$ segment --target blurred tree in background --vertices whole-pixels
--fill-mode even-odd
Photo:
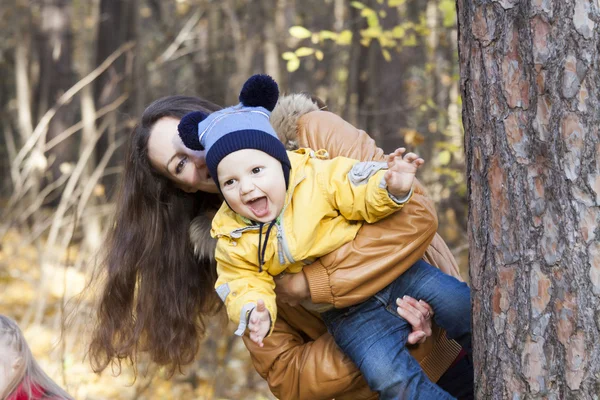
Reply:
[[[458,83],[456,12],[453,0],[374,0],[355,2],[344,0],[168,0],[3,0],[0,6],[0,69],[2,76],[0,91],[2,203],[0,265],[0,311],[17,319],[26,332],[37,337],[39,354],[52,348],[52,341],[57,339],[69,300],[80,291],[91,274],[112,209],[111,198],[123,158],[123,143],[144,107],[156,98],[174,94],[199,95],[221,105],[235,105],[241,84],[253,73],[268,73],[276,79],[283,93],[307,91],[321,98],[330,110],[370,133],[387,152],[403,144],[422,155],[427,162],[420,175],[438,206],[441,232],[466,269],[466,191]],[[269,396],[266,384],[256,375],[240,342],[216,333],[208,338],[198,362],[180,379],[161,381],[160,370],[153,370],[126,390],[116,387],[122,398],[178,398],[191,390],[197,397],[262,398]],[[44,362],[50,374],[80,398],[117,398],[101,391],[127,382],[129,375],[94,377],[85,361],[81,340],[87,327],[78,323]],[[89,296],[84,298],[78,312],[89,311]],[[84,314],[72,318],[85,321]]]

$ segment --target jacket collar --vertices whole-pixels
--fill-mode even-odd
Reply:
[[[305,94],[293,94],[280,97],[275,109],[272,111],[270,121],[279,138],[284,144],[287,150],[296,150],[299,148],[298,141],[298,121],[300,117],[310,112],[319,110],[318,106]]]

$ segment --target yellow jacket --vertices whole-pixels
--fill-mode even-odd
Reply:
[[[342,157],[326,160],[310,149],[301,149],[295,152],[288,152],[292,166],[284,208],[268,238],[263,237],[262,242],[267,241],[263,268],[260,272],[258,262],[259,225],[235,213],[224,202],[213,220],[211,234],[218,239],[216,253],[218,279],[215,286],[218,294],[224,302],[230,319],[239,324],[235,334],[242,335],[245,331],[248,313],[256,306],[257,299],[263,299],[271,317],[273,327],[277,313],[273,277],[285,271],[292,273],[300,272],[303,266],[353,240],[364,221],[373,223],[400,209],[409,198],[410,194],[404,199],[392,199],[387,191],[383,176],[388,165],[382,162],[362,162]],[[266,225],[262,233],[266,237]]]

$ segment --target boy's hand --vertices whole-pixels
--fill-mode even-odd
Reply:
[[[270,329],[271,323],[271,319],[269,311],[266,308],[263,300],[259,299],[257,302],[257,307],[253,309],[250,315],[248,327],[250,339],[263,348],[263,340],[268,333]]]
[[[411,152],[404,155],[406,148],[399,148],[394,152],[387,156],[388,170],[384,176],[387,185],[387,189],[390,194],[398,198],[406,197],[411,190],[416,172],[419,167],[424,164],[424,160],[417,155]]]

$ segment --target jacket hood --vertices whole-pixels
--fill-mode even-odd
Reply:
[[[296,150],[299,148],[298,141],[298,119],[302,116],[310,112],[319,110],[318,106],[306,94],[293,94],[280,97],[275,109],[272,111],[270,121],[279,138],[285,146],[287,150]]]
[[[319,110],[318,106],[305,94],[291,94],[280,97],[275,108],[271,113],[270,121],[275,131],[287,150],[295,150],[299,148],[297,127],[299,118],[310,112]],[[207,259],[214,260],[214,255],[216,244],[216,239],[213,239],[210,234],[212,222],[212,213],[204,213],[194,218],[190,225],[189,231],[191,243],[193,247],[195,256],[199,259]]]

